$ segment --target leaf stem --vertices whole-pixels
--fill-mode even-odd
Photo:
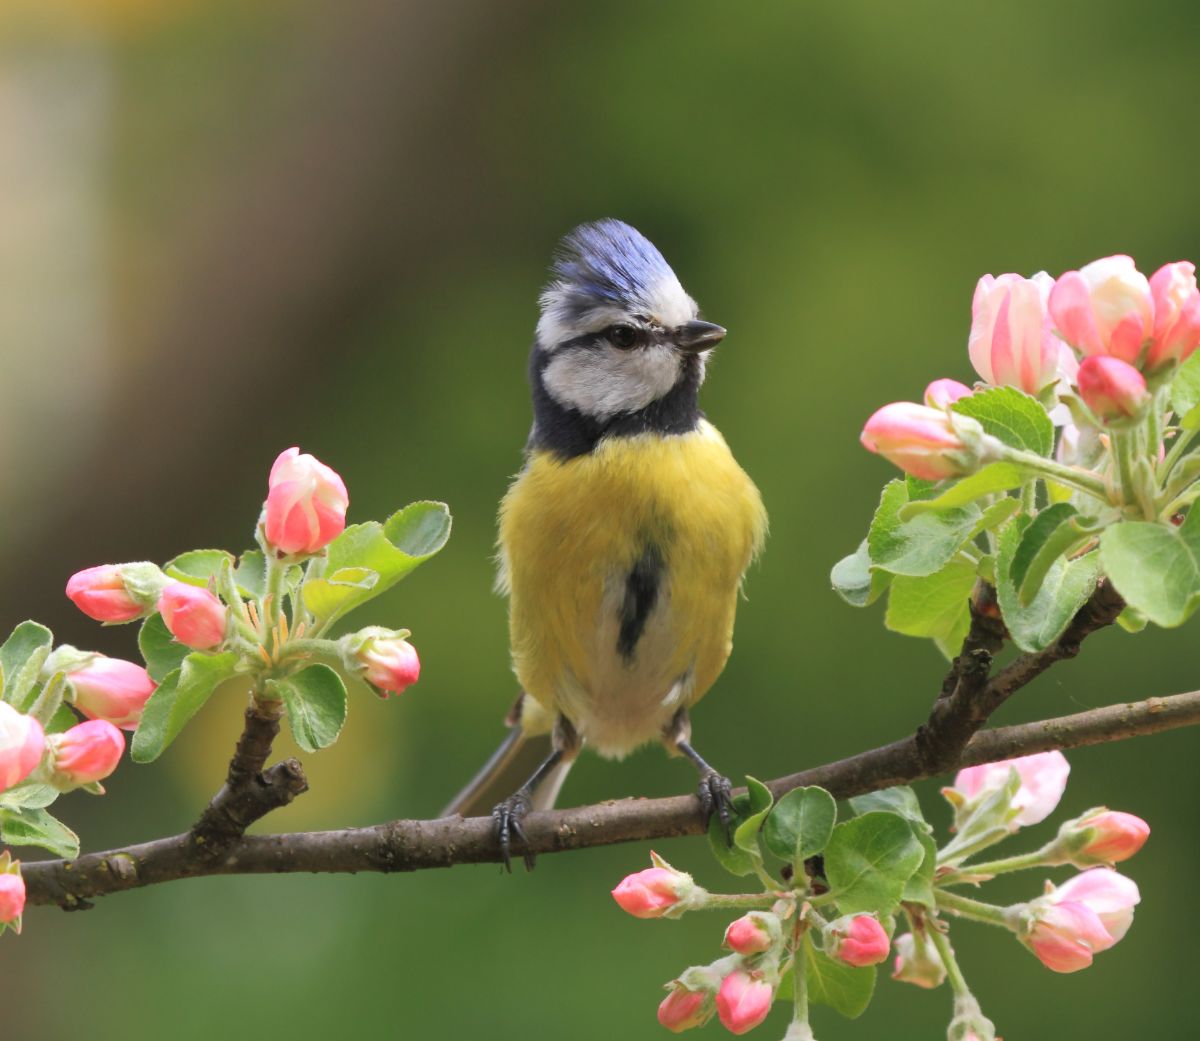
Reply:
[[[1172,470],[1194,440],[1200,433],[1200,429],[1186,430],[1181,429],[1162,462],[1158,465],[1157,474],[1160,483],[1165,484]]]
[[[1053,479],[1059,483],[1068,485],[1084,492],[1106,504],[1110,503],[1108,491],[1103,481],[1094,475],[1073,467],[1069,467],[1031,452],[1007,447],[1005,451],[1005,458],[1010,461],[1027,467]]]
[[[938,886],[962,884],[966,879],[961,876],[995,875],[1029,869],[1056,866],[1064,862],[1050,858],[1051,845],[1032,852],[977,864],[966,865],[952,873],[938,879]]]
[[[790,894],[777,891],[752,894],[725,894],[708,892],[691,910],[705,910],[721,908],[769,909],[777,900]]]
[[[1004,908],[966,897],[960,894],[948,892],[939,888],[934,890],[938,908],[968,919],[1008,929],[1008,919]]]
[[[809,1005],[806,972],[807,943],[806,928],[803,922],[798,918],[794,932],[793,964],[792,968],[793,976],[794,1001],[793,1021],[809,1025]]]

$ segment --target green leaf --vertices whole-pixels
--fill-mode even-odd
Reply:
[[[183,661],[191,652],[189,648],[176,641],[168,629],[160,614],[156,613],[146,619],[139,630],[138,644],[149,674],[156,683],[160,683],[167,675],[181,666]]]
[[[900,521],[899,513],[908,502],[908,493],[904,481],[894,479],[885,487],[868,535],[868,548],[872,565],[898,575],[921,576],[940,570],[969,538],[981,514],[975,505],[924,514],[905,522]]]
[[[905,884],[902,899],[908,903],[916,903],[931,908],[935,907],[935,896],[933,885],[937,864],[937,844],[929,832],[927,823],[923,828],[919,822],[910,821],[917,839],[920,843],[923,851],[923,859],[916,871]]]
[[[0,809],[42,808],[51,805],[59,796],[59,791],[50,785],[27,781],[4,791],[0,793]]]
[[[710,818],[707,833],[711,849],[718,863],[732,874],[742,876],[754,873],[757,858],[736,844],[730,845],[718,814],[714,813]],[[734,797],[732,804],[734,834],[741,825],[755,814],[748,796],[743,794]]]
[[[433,502],[418,502],[405,507],[382,524],[371,522],[350,526],[328,546],[324,577],[309,579],[303,586],[304,601],[309,610],[324,623],[332,622],[354,608],[383,593],[443,547],[450,533],[451,519],[446,505]],[[367,582],[367,571],[379,576],[374,582]]]
[[[172,578],[197,586],[208,586],[211,580],[215,580],[225,562],[233,563],[234,557],[226,551],[217,549],[187,551],[177,556],[163,566],[163,571]]]
[[[0,648],[0,673],[3,677],[3,700],[12,704],[19,710],[25,711],[34,700],[29,697],[41,668],[49,654],[53,644],[53,635],[49,629],[33,621],[24,621],[17,625]]]
[[[1127,604],[1159,626],[1171,628],[1180,625],[1192,614],[1200,600],[1200,510],[1193,505],[1181,527],[1140,521],[1121,522],[1105,530],[1100,539],[1100,557],[1105,571]]]
[[[1184,418],[1200,405],[1200,355],[1194,353],[1178,369],[1171,383],[1170,392],[1172,407],[1179,417]]]
[[[1118,625],[1128,633],[1135,634],[1145,629],[1149,620],[1140,612],[1133,608],[1126,605],[1116,619]]]
[[[957,481],[935,498],[918,501],[910,501],[900,512],[901,520],[907,520],[926,512],[960,507],[971,503],[984,496],[1020,487],[1030,475],[1021,465],[1008,462],[993,462],[975,473]]]
[[[857,1018],[868,1006],[872,997],[877,974],[874,966],[856,968],[831,958],[813,945],[810,936],[805,936],[805,965],[809,1002],[829,1006],[844,1016],[851,1019]]]
[[[260,550],[252,549],[242,553],[234,570],[234,579],[239,590],[243,596],[253,599],[260,599],[266,593],[266,563],[264,554]]]
[[[165,675],[146,704],[139,724],[133,738],[131,754],[134,762],[147,763],[157,759],[210,697],[220,683],[234,675],[238,661],[236,653],[209,654],[196,652],[187,654],[179,668]]]
[[[270,681],[270,686],[282,696],[292,734],[299,746],[306,752],[313,752],[330,745],[337,739],[347,716],[347,699],[345,686],[339,675],[329,666],[320,663],[310,665],[289,676]]]
[[[825,872],[838,906],[844,914],[872,912],[882,916],[892,913],[901,900],[906,883],[922,863],[924,851],[909,822],[896,814],[888,812],[870,812],[837,825],[824,853]]]
[[[848,801],[855,814],[860,815],[871,812],[891,812],[922,826],[927,832],[931,827],[926,821],[915,793],[909,786],[899,785],[851,797]]]
[[[922,577],[898,576],[892,582],[884,624],[892,631],[911,636],[934,638],[946,635],[961,628],[961,618],[969,613],[969,600],[976,581],[976,566],[969,561],[953,560],[936,573]]]
[[[985,431],[1009,446],[1033,452],[1044,457],[1050,456],[1053,450],[1054,430],[1053,424],[1045,410],[1035,399],[1012,387],[998,387],[974,393],[955,402],[951,408],[954,412],[977,419]]]
[[[753,813],[735,828],[733,835],[734,845],[756,857],[761,857],[758,842],[759,831],[773,804],[773,797],[767,787],[759,781],[748,776],[747,781],[750,807]]]
[[[1200,404],[1192,408],[1178,420],[1179,427],[1184,430],[1194,430],[1200,427]]]
[[[47,850],[56,856],[71,859],[79,856],[79,837],[44,809],[38,808],[26,808],[19,810],[0,810],[0,841],[15,846],[37,846]]]
[[[1021,605],[1027,607],[1032,604],[1050,569],[1055,562],[1077,550],[1096,535],[1093,518],[1079,517],[1073,506],[1066,502],[1054,504],[1041,511],[1026,527],[1012,559],[1009,576],[1018,593]]]
[[[1099,554],[1092,552],[1070,562],[1061,557],[1055,559],[1048,569],[1036,595],[1028,605],[1021,603],[1016,586],[1011,577],[1012,562],[1028,523],[1028,518],[1021,517],[1000,534],[996,565],[996,591],[1002,616],[1013,640],[1022,651],[1035,652],[1046,648],[1058,638],[1095,589],[1100,573]]]
[[[887,588],[891,580],[891,573],[872,568],[866,540],[862,541],[854,554],[847,556],[834,565],[830,577],[834,591],[852,606],[864,607],[874,602]]]
[[[763,828],[763,839],[768,849],[783,860],[798,866],[806,859],[822,851],[828,842],[836,820],[836,803],[831,794],[816,785],[792,790],[783,796],[768,817]]]
[[[79,723],[79,720],[68,704],[60,704],[44,727],[45,733],[50,734],[62,733]]]

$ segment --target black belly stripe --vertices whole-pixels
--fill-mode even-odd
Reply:
[[[637,645],[657,601],[662,580],[665,573],[665,563],[659,547],[650,543],[635,563],[626,578],[624,594],[620,610],[617,651],[626,662],[632,662]]]

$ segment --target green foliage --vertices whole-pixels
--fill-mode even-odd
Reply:
[[[157,683],[161,683],[168,674],[180,668],[184,660],[190,653],[190,649],[176,641],[168,629],[160,614],[156,613],[146,619],[139,630],[138,644],[150,676]]]
[[[184,658],[181,666],[166,675],[145,705],[141,720],[134,734],[131,752],[134,762],[147,763],[158,758],[205,703],[221,683],[234,675],[238,664],[238,656],[230,651],[219,654],[190,653]]]
[[[1035,399],[1012,387],[1005,386],[982,390],[955,402],[951,408],[954,412],[976,419],[986,432],[1011,447],[1046,457],[1052,455],[1054,444],[1054,427],[1043,406]]]
[[[163,571],[172,578],[197,586],[204,587],[214,583],[222,568],[227,564],[233,564],[233,555],[224,550],[214,549],[188,551],[177,556],[163,566]]]
[[[886,485],[868,534],[867,543],[872,565],[897,575],[922,576],[931,574],[941,569],[970,537],[980,516],[979,508],[972,505],[919,515],[907,521],[901,520],[901,511],[909,503],[908,489],[904,481],[894,480]]]
[[[11,845],[37,846],[46,849],[55,856],[69,858],[78,856],[80,848],[78,836],[44,809],[29,806],[17,809],[0,808],[0,842]]]
[[[269,687],[282,698],[293,737],[304,751],[314,752],[333,743],[340,733],[347,715],[347,698],[345,685],[337,673],[326,665],[317,662],[287,677],[269,681]]]
[[[303,584],[304,604],[322,623],[328,625],[362,604],[386,591],[442,548],[451,533],[451,518],[446,505],[434,502],[418,502],[401,509],[383,524],[372,522],[350,526],[329,545],[323,576],[311,578]]]
[[[922,863],[924,851],[909,822],[893,813],[873,811],[836,825],[825,851],[825,872],[837,903],[843,913],[872,912],[882,915],[890,914],[900,902],[907,882]]]
[[[36,696],[35,686],[41,669],[49,654],[53,644],[53,635],[49,629],[33,621],[25,621],[16,626],[13,631],[0,648],[0,675],[3,679],[3,700],[11,704],[20,711],[27,711]]]
[[[1200,602],[1200,511],[1192,507],[1181,527],[1141,521],[1124,521],[1106,529],[1100,540],[1100,556],[1104,569],[1127,604],[1156,624],[1165,627],[1175,627],[1185,622]]]
[[[896,576],[891,585],[885,623],[893,631],[911,636],[937,638],[964,631],[964,619],[969,619],[969,600],[976,581],[977,569],[973,561],[956,559],[949,562],[940,570],[930,575],[918,577]]]
[[[810,1002],[831,1007],[847,1018],[856,1019],[867,1008],[873,995],[877,974],[876,967],[853,967],[830,957],[813,944],[810,937],[806,936],[805,967]]]
[[[925,512],[951,509],[968,505],[983,497],[1020,487],[1031,476],[1025,468],[1010,462],[996,462],[987,465],[975,473],[956,481],[945,491],[933,498],[910,501],[900,512],[901,520],[908,520]]]
[[[867,607],[886,591],[892,578],[892,573],[872,567],[867,541],[863,540],[856,551],[840,560],[832,569],[830,579],[835,592],[852,606]]]
[[[820,787],[813,786],[794,789],[783,796],[767,818],[763,830],[763,840],[768,850],[781,859],[792,864],[797,873],[802,870],[803,861],[824,849],[832,833],[837,816],[836,803],[832,796]]]

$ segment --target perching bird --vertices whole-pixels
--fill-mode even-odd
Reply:
[[[569,766],[584,745],[615,759],[654,739],[691,760],[700,772],[700,799],[706,816],[716,811],[729,830],[729,783],[692,749],[689,710],[713,685],[730,654],[736,603],[744,573],[763,543],[767,524],[760,494],[697,404],[709,354],[727,330],[697,317],[699,310],[659,251],[635,229],[616,219],[580,225],[560,242],[551,281],[540,296],[541,313],[530,361],[534,419],[523,468],[500,505],[498,589],[508,594],[512,662],[523,692],[509,715],[510,737],[445,812],[476,813],[527,776],[524,783],[492,810],[506,865],[514,836],[523,842],[521,819],[528,811],[552,806]]]

